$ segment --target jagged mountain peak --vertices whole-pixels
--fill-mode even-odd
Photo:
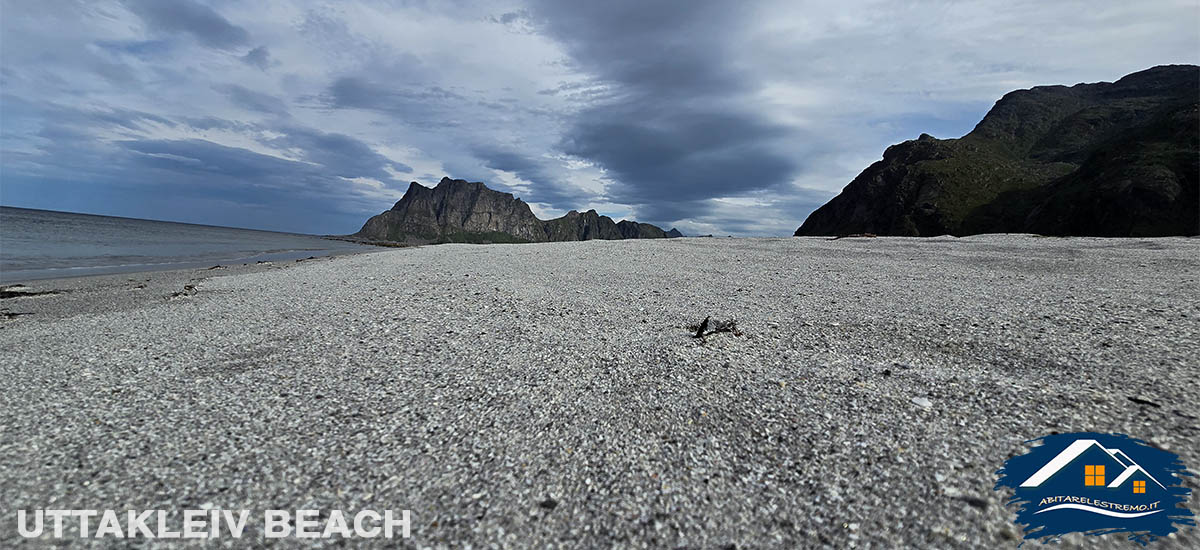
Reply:
[[[573,210],[562,217],[544,221],[535,216],[528,204],[509,193],[489,189],[484,183],[443,177],[433,189],[412,181],[404,196],[389,210],[368,220],[353,237],[366,240],[420,244],[440,242],[534,242],[668,237],[667,233],[655,226],[626,220],[616,222],[592,209],[583,213]]]

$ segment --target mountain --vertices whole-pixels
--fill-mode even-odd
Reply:
[[[624,220],[617,222],[592,210],[582,213],[572,211],[562,217],[546,221],[538,219],[527,204],[511,194],[491,190],[482,183],[444,178],[432,190],[413,181],[403,197],[389,210],[369,219],[360,231],[351,236],[356,239],[421,244],[444,242],[535,242],[604,239],[663,238],[672,236],[654,225]]]
[[[1129,236],[1197,235],[1200,229],[1200,67],[1193,65],[1159,66],[1125,76],[1116,82],[1038,87],[1006,93],[971,132],[959,139],[937,139],[927,135],[886,148],[882,159],[864,170],[837,196],[809,216],[794,235],[842,235],[858,233],[911,236],[958,235],[1022,231],[1047,235]]]

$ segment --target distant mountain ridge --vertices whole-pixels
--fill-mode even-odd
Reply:
[[[544,221],[534,215],[528,204],[510,194],[490,189],[480,182],[443,178],[435,188],[427,188],[413,181],[403,197],[389,210],[369,219],[359,232],[351,236],[357,239],[415,244],[425,244],[443,242],[539,242],[602,239],[666,238],[682,236],[676,229],[666,232],[654,225],[624,220],[617,222],[592,210],[581,213],[574,210],[562,217]]]
[[[1001,232],[1025,232],[1049,235],[1129,236],[1194,235],[1200,233],[1200,67],[1192,65],[1158,66],[1129,75],[1113,83],[1043,86],[1011,92],[999,100],[972,132],[958,139],[936,139],[927,135],[886,148],[882,159],[864,170],[836,197],[810,215],[794,235],[842,235],[860,233],[913,236],[954,235]]]

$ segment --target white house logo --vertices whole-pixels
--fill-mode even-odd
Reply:
[[[1072,433],[1048,436],[1034,441],[1042,443],[1026,454],[1010,458],[997,473],[1000,477],[995,489],[1012,488],[1014,495],[1008,504],[1017,507],[1017,523],[1025,526],[1026,539],[1051,539],[1073,531],[1093,535],[1127,533],[1130,539],[1143,544],[1176,531],[1179,527],[1196,525],[1191,512],[1183,506],[1191,490],[1182,486],[1181,476],[1189,475],[1176,455],[1121,434]]]

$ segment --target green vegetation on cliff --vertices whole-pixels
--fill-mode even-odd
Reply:
[[[1135,236],[1188,235],[1200,233],[1200,126],[1200,66],[1161,66],[1129,75],[1114,83],[1039,87],[1007,93],[969,134],[959,139],[939,140],[926,135],[888,148],[882,160],[868,167],[835,198],[811,214],[795,235],[832,235],[862,233],[917,236],[1011,232],[1028,232],[1052,235]]]

